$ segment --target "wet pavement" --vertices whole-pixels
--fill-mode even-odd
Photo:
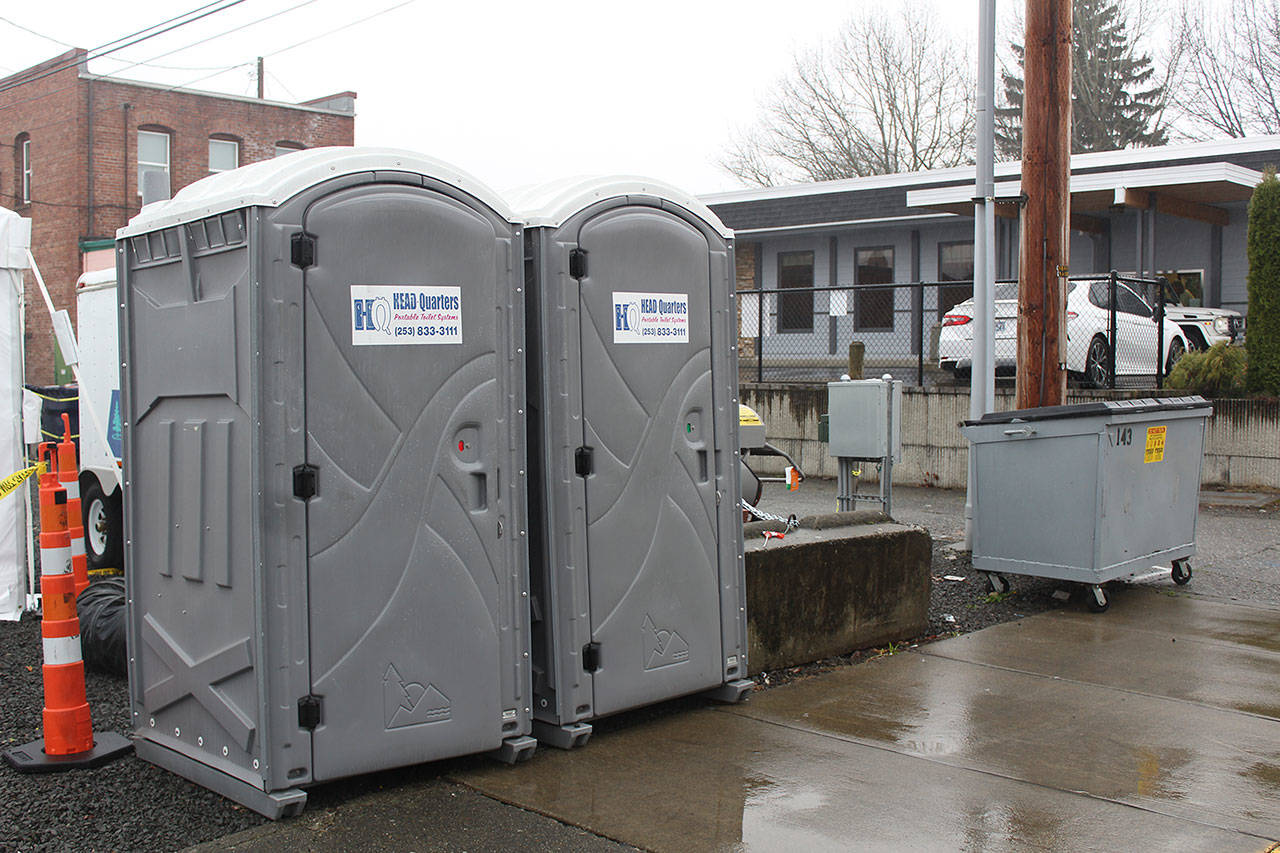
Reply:
[[[757,693],[743,706],[685,709],[596,734],[586,748],[568,753],[542,748],[530,763],[514,768],[480,767],[454,777],[484,794],[638,847],[655,850],[904,849],[1045,850],[1151,849],[1264,851],[1280,837],[1280,610],[1221,603],[1195,596],[1134,588],[1117,595],[1107,615],[1065,612],[1032,617]]]
[[[269,851],[369,849],[440,851],[529,849],[701,851],[855,850],[1092,851],[1097,850],[1280,851],[1280,605],[1280,571],[1259,557],[1280,548],[1274,505],[1200,512],[1201,551],[1190,587],[1174,587],[1167,575],[1113,592],[1110,611],[1096,615],[1073,605],[755,692],[742,706],[713,706],[691,698],[601,721],[587,747],[568,752],[542,746],[529,762],[511,768],[476,758],[428,767],[380,791],[353,799],[317,797],[302,817],[252,829],[201,848]],[[895,516],[930,528],[937,538],[959,538],[963,493],[901,488]],[[829,511],[829,496],[809,482],[797,493],[777,495],[806,514]]]

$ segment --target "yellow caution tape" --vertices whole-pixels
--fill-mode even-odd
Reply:
[[[0,500],[7,496],[33,475],[46,473],[47,468],[46,463],[41,462],[12,474],[0,481]]]

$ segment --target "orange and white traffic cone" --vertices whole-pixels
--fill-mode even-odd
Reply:
[[[86,696],[84,668],[81,652],[71,540],[67,527],[67,493],[56,481],[56,473],[51,483],[42,475],[40,485],[40,520],[43,674],[45,701],[43,712],[43,738],[5,752],[4,759],[20,772],[50,772],[99,766],[129,751],[133,745],[117,733],[94,734]],[[56,462],[52,444],[42,444],[41,457],[48,455],[52,467]]]
[[[67,493],[67,525],[71,541],[72,567],[75,584],[76,596],[89,586],[85,545],[85,535],[78,477],[79,471],[76,448],[70,433],[69,415],[63,412],[64,438],[57,446],[57,479]]]

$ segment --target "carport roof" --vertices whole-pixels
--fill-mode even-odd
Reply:
[[[1072,213],[1105,210],[1117,206],[1148,207],[1153,193],[1158,207],[1164,201],[1168,212],[1196,219],[1222,219],[1225,225],[1225,211],[1212,205],[1248,200],[1262,176],[1257,171],[1230,163],[1218,162],[1134,170],[1120,170],[1072,175],[1070,181]],[[973,185],[959,185],[907,191],[907,206],[965,215],[973,213]],[[997,181],[995,195],[998,205],[1017,206],[1022,193],[1021,180]]]
[[[835,227],[891,223],[971,214],[975,169],[971,166],[726,192],[700,196],[728,226],[742,236]],[[1124,204],[1142,207],[1140,193],[1155,194],[1158,208],[1180,215],[1187,204],[1213,205],[1248,198],[1265,164],[1280,163],[1280,137],[1276,135],[1074,155],[1071,161],[1074,210],[1100,210],[1116,205],[1116,188],[1128,190]],[[1020,161],[997,163],[998,195],[1013,200],[1020,192]],[[1141,186],[1124,177],[1103,178],[1099,175],[1126,176],[1143,175]],[[998,205],[1007,216],[1015,212],[1011,205]],[[1211,218],[1220,219],[1221,210],[1207,212]]]

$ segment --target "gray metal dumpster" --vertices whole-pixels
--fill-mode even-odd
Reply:
[[[705,206],[676,189],[641,178],[569,181],[526,193],[514,206],[526,213],[529,348],[531,569],[535,736],[563,748],[585,743],[590,719],[676,696],[710,690],[726,700],[738,700],[747,690],[745,597],[740,514],[735,312],[731,234]]]
[[[530,749],[525,492],[515,472],[525,469],[520,229],[498,196],[451,166],[403,151],[335,148],[304,151],[207,178],[146,209],[118,234],[125,459],[126,562],[132,720],[139,755],[272,817],[301,810],[306,785],[344,776],[490,749],[512,758]]]
[[[1148,570],[1157,563],[1171,563],[1174,582],[1185,583],[1192,577],[1189,559],[1195,552],[1197,512],[1206,421],[1213,409],[1202,397],[1109,401],[992,413],[961,428],[971,443],[971,465],[975,466],[975,525],[972,556],[974,568],[986,572],[998,592],[1009,589],[1004,574],[1019,574],[1079,582],[1091,586],[1090,608],[1101,612],[1109,605],[1101,584]]]

